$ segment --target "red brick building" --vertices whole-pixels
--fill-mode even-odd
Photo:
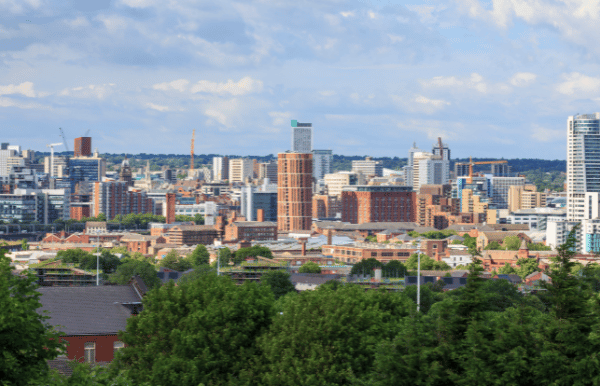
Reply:
[[[286,152],[278,154],[278,209],[277,213],[278,223],[278,230],[283,231],[310,230],[312,221],[312,181],[313,161],[311,153]]]
[[[209,245],[213,244],[215,240],[220,238],[220,232],[214,226],[208,225],[177,225],[168,230],[166,234],[167,242],[178,246],[185,245],[195,245],[200,244]]]
[[[358,185],[344,188],[342,192],[341,204],[342,210],[342,221],[358,224],[376,222],[411,222],[415,221],[416,213],[416,196],[411,187],[403,186],[384,186],[386,185],[374,186]]]
[[[232,242],[243,240],[252,241],[266,241],[277,240],[277,223],[273,222],[235,221],[225,226],[225,241]]]
[[[92,137],[78,137],[80,138],[75,138],[74,143],[74,157],[86,157],[92,155]]]
[[[147,197],[146,192],[136,189],[130,189],[125,181],[97,181],[94,185],[93,203],[94,207],[93,215],[97,216],[101,213],[105,214],[107,220],[111,220],[116,216],[120,214],[124,215],[132,213],[149,213],[154,214],[154,200]]]
[[[312,201],[312,217],[320,219],[327,218],[334,218],[337,213],[341,212],[341,203],[337,196],[321,195],[314,195]]]

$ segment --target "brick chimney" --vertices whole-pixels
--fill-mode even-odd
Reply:
[[[264,210],[265,209],[257,209],[257,222],[263,222],[265,221]]]
[[[326,229],[325,232],[325,234],[327,238],[327,245],[332,245],[332,240],[333,230],[331,229]]]
[[[306,250],[307,238],[300,238],[299,241],[301,245],[301,256],[306,256]]]
[[[166,224],[171,224],[176,221],[175,220],[175,212],[176,198],[176,194],[174,193],[167,193],[166,196]]]
[[[230,217],[231,223],[232,223],[236,221],[237,219],[237,212],[235,211],[233,211],[231,215],[231,219]]]

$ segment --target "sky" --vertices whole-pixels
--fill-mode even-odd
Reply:
[[[363,1],[313,0],[217,1],[197,0],[0,0],[0,141],[47,152],[46,144],[63,142],[58,127],[63,128],[71,151],[74,138],[89,133],[100,153],[144,153],[189,154],[192,131],[196,129],[195,154],[268,155],[290,149],[292,119],[313,124],[313,148],[333,150],[334,154],[405,157],[413,142],[428,152],[439,136],[450,146],[453,158],[476,157],[566,159],[566,119],[570,115],[600,111],[600,21],[600,1],[552,0]]]

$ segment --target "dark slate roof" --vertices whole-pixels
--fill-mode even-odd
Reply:
[[[236,221],[231,224],[240,227],[277,227],[277,223],[276,222],[272,222],[264,221],[266,222],[250,221]],[[297,232],[292,232],[295,233]]]
[[[168,281],[173,280],[176,284],[180,278],[186,274],[193,272],[193,268],[183,272],[172,270],[167,268],[161,267],[157,273],[158,278],[160,279],[163,284],[166,284]]]
[[[499,274],[497,275],[499,279],[503,279],[507,280],[512,283],[521,283],[522,281],[522,280],[519,275],[515,274]]]
[[[133,307],[121,303],[140,303],[141,299],[131,285],[119,286],[41,287],[37,290],[41,293],[40,301],[42,305],[38,312],[48,311],[48,322],[67,335],[92,335],[114,334],[125,329],[128,317],[132,315]],[[141,311],[141,304],[138,309]]]

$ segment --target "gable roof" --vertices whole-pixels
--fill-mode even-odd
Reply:
[[[122,286],[94,286],[52,287],[41,287],[37,289],[41,294],[40,301],[42,305],[37,312],[48,311],[48,322],[67,335],[103,335],[114,334],[125,329],[127,320],[133,313],[133,305],[137,305],[141,312],[141,298],[129,284]]]

